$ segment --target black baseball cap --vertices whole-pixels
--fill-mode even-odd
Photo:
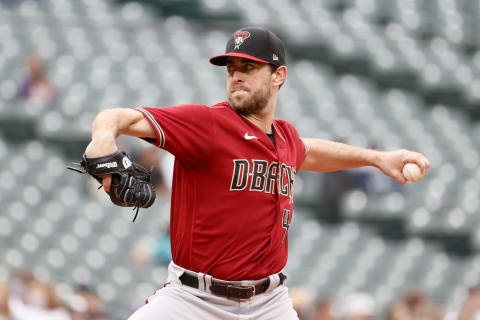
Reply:
[[[239,30],[234,33],[227,43],[225,54],[212,57],[209,61],[214,65],[225,66],[227,57],[237,57],[249,59],[254,61],[266,63],[274,65],[278,67],[286,65],[285,56],[285,50],[283,42],[274,34],[269,30],[259,27],[247,27]]]

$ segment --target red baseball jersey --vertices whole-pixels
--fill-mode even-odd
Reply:
[[[288,253],[288,229],[291,222],[293,210],[293,192],[295,177],[306,155],[306,149],[295,128],[286,121],[274,120],[273,124],[276,147],[263,131],[247,119],[236,112],[227,101],[213,106],[197,105],[187,105],[158,108],[138,108],[156,131],[157,138],[150,142],[172,153],[175,158],[171,205],[171,244],[173,261],[180,266],[193,271],[209,274],[216,278],[227,280],[255,280],[281,271],[286,264]]]

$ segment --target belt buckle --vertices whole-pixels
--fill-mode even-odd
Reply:
[[[251,298],[255,296],[256,290],[254,285],[240,286],[238,286],[228,285],[227,290],[227,299],[230,298],[230,290],[233,288],[238,289],[240,293],[247,292],[251,292],[251,296],[247,297],[243,297],[235,298],[234,299],[241,301],[247,301],[251,299]],[[251,288],[254,289],[251,291],[247,290]]]

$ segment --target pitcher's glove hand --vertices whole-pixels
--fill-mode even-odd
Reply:
[[[156,195],[154,187],[151,182],[151,172],[142,166],[131,162],[126,153],[117,151],[112,154],[100,157],[90,158],[83,156],[83,160],[78,164],[79,168],[69,167],[67,168],[82,173],[88,173],[102,184],[103,176],[108,175],[112,176],[111,184],[109,194],[111,201],[116,205],[126,207],[133,207],[136,211],[133,223],[138,215],[139,208],[148,208],[154,203]]]

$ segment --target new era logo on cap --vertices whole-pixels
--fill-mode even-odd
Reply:
[[[285,56],[285,49],[281,40],[274,34],[270,31],[266,29],[258,27],[249,27],[247,28],[243,28],[235,32],[229,40],[226,47],[225,54],[213,57],[209,60],[213,65],[226,66],[226,57],[237,57],[244,58],[260,62],[272,64],[279,67],[280,66],[286,65]]]

